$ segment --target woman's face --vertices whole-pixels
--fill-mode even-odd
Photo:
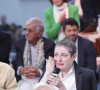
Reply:
[[[61,6],[63,2],[63,0],[52,0],[53,4],[55,4],[57,6]]]
[[[57,67],[60,68],[61,71],[66,71],[70,69],[70,68],[73,64],[73,62],[76,56],[75,55],[71,56],[72,55],[68,52],[70,51],[65,48],[66,47],[60,46],[56,46],[55,49],[54,56],[55,62]]]

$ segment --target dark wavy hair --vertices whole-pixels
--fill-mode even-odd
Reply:
[[[48,0],[51,2],[52,6],[53,4],[52,0]],[[68,0],[63,0],[63,2],[68,2]]]

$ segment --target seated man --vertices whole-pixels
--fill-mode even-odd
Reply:
[[[9,65],[4,63],[0,62],[0,90],[18,90],[17,84],[14,71]]]
[[[32,83],[33,82],[35,77],[35,80],[38,76],[39,78],[42,73],[42,71],[45,65],[45,58],[46,60],[49,56],[53,56],[55,43],[49,39],[42,37],[42,36],[44,29],[42,22],[37,18],[32,18],[27,21],[25,30],[26,30],[25,34],[25,38],[22,38],[15,42],[15,46],[17,54],[16,59],[17,71],[17,75],[19,78],[18,77],[19,81],[21,79],[21,75],[24,80],[29,79],[27,80],[32,79]],[[37,81],[36,79],[35,81]]]
[[[78,64],[80,67],[91,69],[95,71],[96,71],[96,50],[95,50],[93,42],[90,41],[79,36],[78,35],[78,25],[76,20],[72,18],[68,18],[70,19],[65,19],[62,25],[63,30],[62,30],[66,37],[74,41],[76,45],[77,49],[77,56],[75,60]]]
[[[46,66],[46,70],[44,75],[40,82],[42,83],[46,83],[48,82],[50,84],[55,86],[59,88],[59,90],[97,90],[96,85],[96,81],[95,72],[92,70],[80,67],[79,67],[75,61],[76,55],[76,48],[75,43],[71,40],[67,38],[65,38],[63,39],[56,44],[54,54],[54,58],[50,57],[47,61]],[[60,69],[60,73],[58,74],[53,73],[55,66],[55,65]]]

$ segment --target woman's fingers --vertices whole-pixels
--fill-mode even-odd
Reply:
[[[54,85],[58,87],[60,82],[60,80],[57,74],[52,74],[52,75],[48,77],[48,82],[49,84]]]

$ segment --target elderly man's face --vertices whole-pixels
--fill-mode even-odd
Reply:
[[[76,56],[75,57],[75,53],[72,57],[71,55],[67,49],[65,47],[61,46],[56,46],[58,47],[55,47],[54,57],[55,61],[57,67],[60,68],[61,71],[65,71],[70,69],[70,68],[73,64],[73,62]]]
[[[65,32],[64,33],[66,37],[74,41],[76,41],[76,40],[78,36],[78,29],[76,25],[70,26],[72,25],[66,25]]]
[[[35,41],[38,40],[39,36],[39,32],[37,30],[35,25],[28,25],[26,26],[26,30],[25,34],[26,40],[30,41],[31,42],[35,40]]]

